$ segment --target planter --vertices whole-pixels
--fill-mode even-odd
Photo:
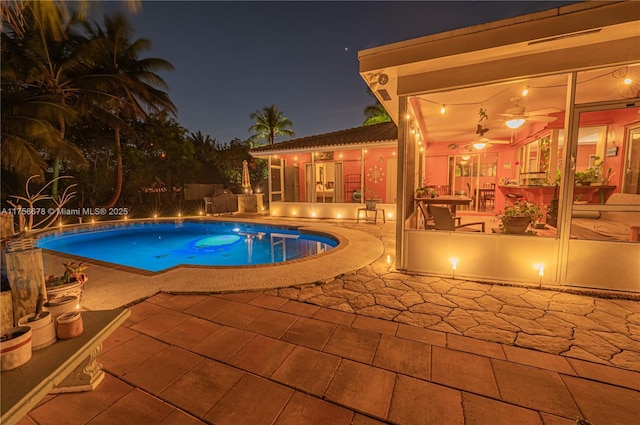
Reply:
[[[377,204],[382,200],[378,199],[368,199],[370,200],[365,200],[365,204],[367,209],[370,210],[375,210],[377,206]]]
[[[30,314],[21,318],[18,322],[20,326],[27,326],[31,328],[32,332],[32,350],[35,351],[49,346],[56,342],[56,334],[54,322],[52,321],[51,312],[45,311],[38,315],[37,319],[29,322],[29,319],[34,317],[35,313]]]
[[[524,234],[529,226],[530,221],[530,217],[526,216],[510,216],[508,217],[504,217],[502,220],[504,231],[505,233],[514,234]]]
[[[55,322],[56,319],[63,314],[76,311],[79,301],[78,297],[74,296],[61,296],[63,297],[54,298],[44,303],[43,307],[45,311],[50,311],[52,316],[52,320]]]
[[[1,360],[0,361],[0,370],[3,371],[14,369],[24,364],[32,358],[32,330],[29,326],[13,327],[3,333],[0,345]]]
[[[46,289],[47,300],[50,301],[62,297],[69,296],[73,296],[78,298],[78,305],[82,298],[84,284],[88,280],[85,275],[84,280],[76,280],[65,284],[53,286],[47,286]]]
[[[59,339],[68,339],[76,337],[83,333],[83,324],[81,312],[75,311],[59,316],[56,320],[57,325],[56,329],[57,335]]]

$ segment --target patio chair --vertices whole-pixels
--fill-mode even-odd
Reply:
[[[434,222],[434,226],[435,230],[443,230],[454,231],[463,228],[468,231],[483,232],[485,231],[485,222],[475,222],[456,225],[453,217],[448,207],[447,206],[431,205],[430,209]],[[481,229],[466,229],[467,227],[479,225]]]
[[[428,206],[422,201],[418,201],[418,205],[423,217],[425,226],[423,227],[426,229],[434,229],[435,227],[434,222],[433,224],[434,219],[430,211],[430,206]],[[450,214],[452,218],[457,224],[461,224],[461,217],[457,217]]]

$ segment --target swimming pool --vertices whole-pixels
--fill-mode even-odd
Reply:
[[[53,251],[131,267],[153,272],[157,272],[181,265],[232,267],[249,266],[280,263],[303,258],[325,252],[337,246],[337,240],[328,235],[305,233],[295,227],[277,226],[237,222],[192,222],[187,220],[171,222],[151,222],[110,225],[51,234],[40,237],[36,243],[37,247]]]

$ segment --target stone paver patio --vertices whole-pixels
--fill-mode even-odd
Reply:
[[[548,290],[492,285],[383,271],[375,267],[367,267],[350,276],[344,276],[329,283],[279,289],[275,293],[280,296],[334,309],[421,327],[427,329],[528,348],[633,370],[640,371],[640,302],[624,299],[607,299]]]
[[[385,257],[393,254],[393,224],[348,224],[340,224],[369,232],[383,241],[386,253],[370,266],[329,281],[273,290],[218,294],[187,295],[162,293],[131,306],[132,316],[107,342],[99,359],[108,375],[104,383],[91,393],[48,396],[20,424],[268,424],[504,424],[571,425],[580,416],[597,425],[627,425],[640,418],[640,304],[636,296],[610,298],[523,286],[505,286],[398,273]]]

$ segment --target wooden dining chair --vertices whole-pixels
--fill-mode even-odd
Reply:
[[[470,231],[481,232],[485,232],[485,222],[475,222],[456,225],[454,218],[447,206],[435,205],[430,205],[430,211],[433,218],[435,230],[440,230],[455,231],[458,229],[462,229]],[[479,225],[481,229],[466,229],[470,226],[476,226]]]

